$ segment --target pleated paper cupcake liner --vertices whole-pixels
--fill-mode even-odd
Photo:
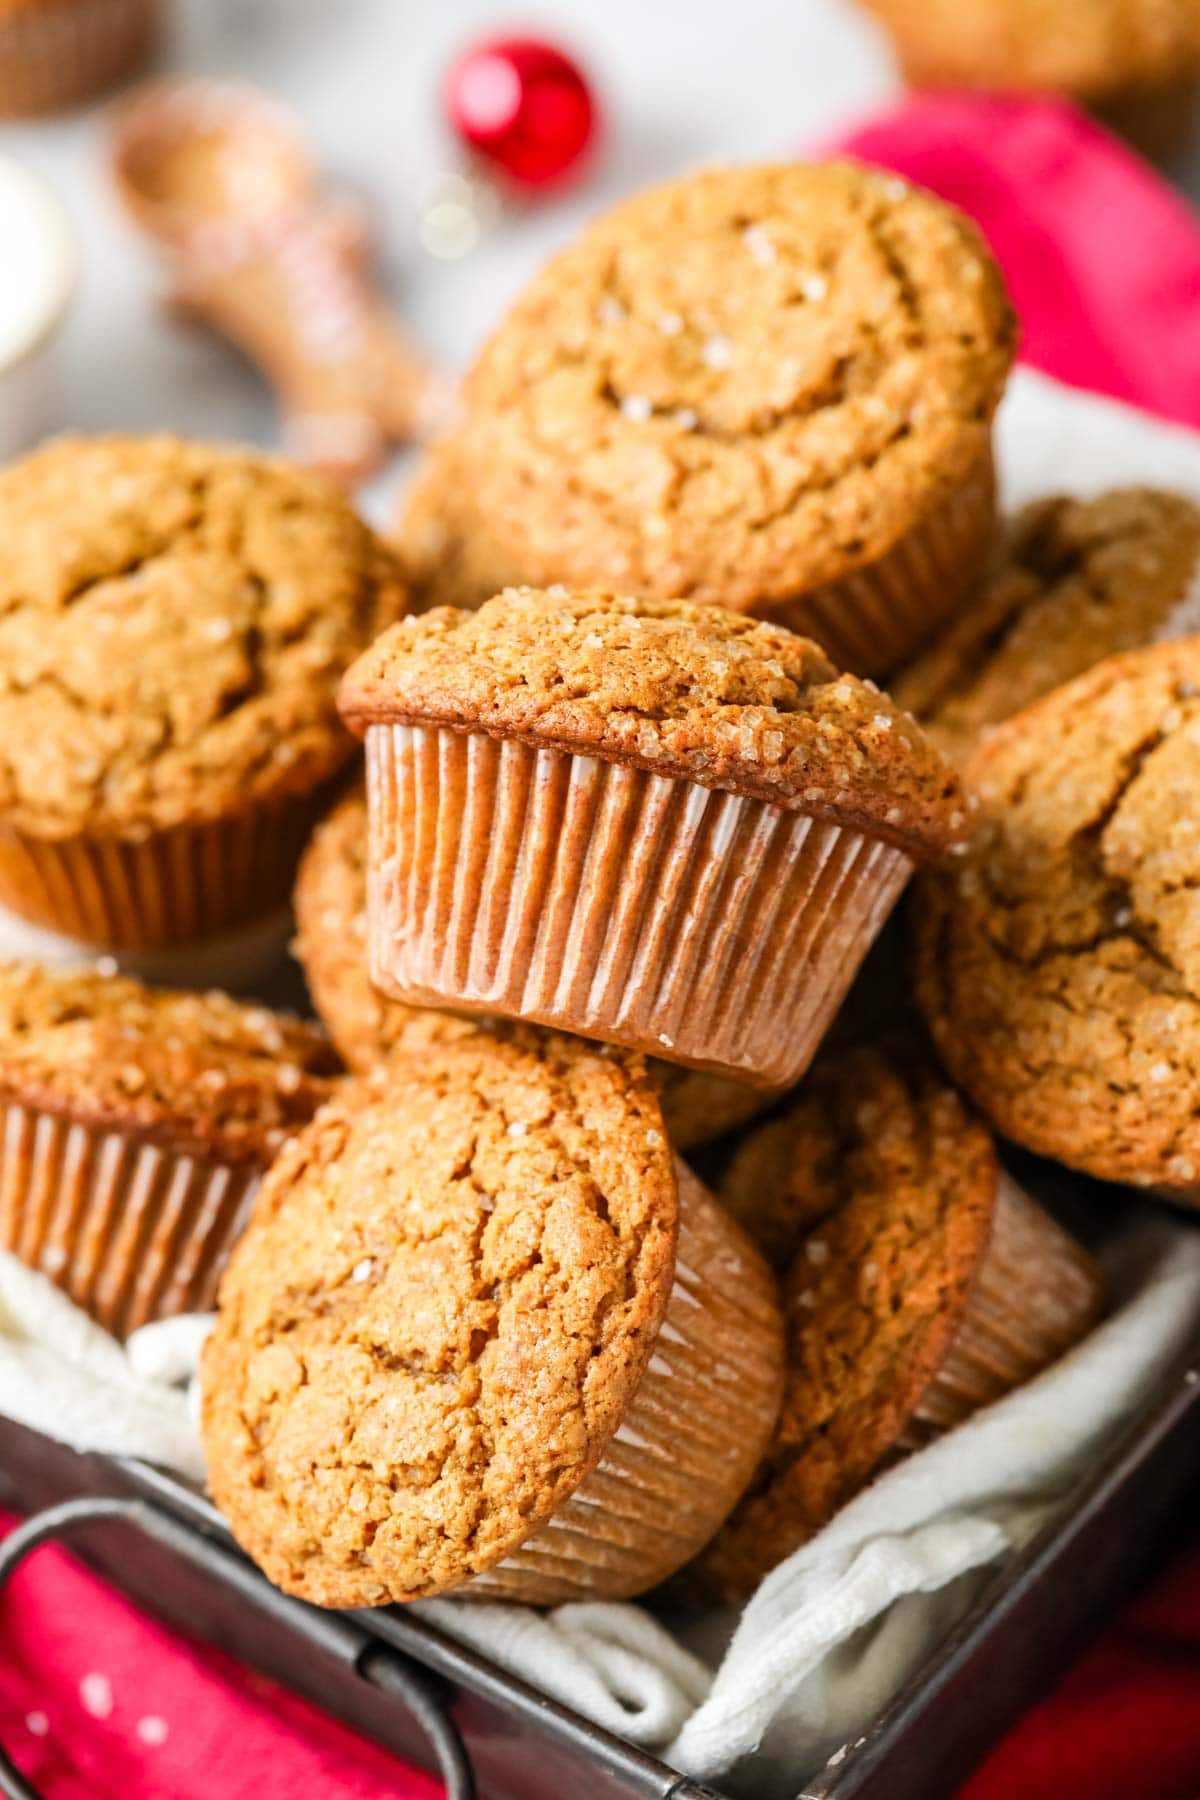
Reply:
[[[958,489],[878,561],[840,580],[784,602],[756,608],[763,616],[821,644],[837,667],[861,676],[883,676],[897,668],[954,616],[984,573],[995,527],[996,505],[994,465],[990,451]]]
[[[918,1449],[1038,1374],[1085,1336],[1099,1317],[1103,1300],[1101,1277],[1094,1260],[1007,1176],[1002,1174],[989,1242],[974,1282],[967,1308],[948,1352],[910,1420],[900,1448]]]
[[[370,832],[368,898],[370,971],[376,987],[402,1001],[523,1018],[767,1087],[786,1087],[802,1076],[862,960],[913,870],[903,851],[835,823],[627,766],[447,728],[379,725],[367,731]]]
[[[30,116],[72,106],[102,92],[146,62],[158,39],[162,17],[161,0],[47,0],[47,4],[5,10],[0,18],[0,117]]]
[[[3,1109],[3,1138],[0,1150],[0,1246],[50,1278],[102,1326],[120,1339],[154,1319],[212,1308],[223,1266],[244,1224],[261,1171],[175,1150],[132,1131],[96,1126],[10,1101]]]
[[[287,904],[299,855],[328,795],[301,794],[233,816],[159,832],[140,840],[80,836],[62,840],[43,839],[0,827],[0,905],[34,924],[102,950],[151,951],[200,942],[262,918]]]
[[[685,1564],[717,1532],[753,1475],[776,1422],[783,1382],[782,1324],[775,1281],[742,1232],[691,1173],[679,1164],[680,1224],[674,1285],[649,1365],[632,1403],[600,1462],[570,1498],[510,1556],[456,1590],[462,1597],[546,1605],[579,1599],[628,1597],[652,1588]]]

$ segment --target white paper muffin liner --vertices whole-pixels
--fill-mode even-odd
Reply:
[[[134,1131],[93,1125],[10,1100],[0,1111],[0,1246],[50,1278],[107,1330],[121,1339],[150,1320],[212,1308],[223,1266],[245,1222],[261,1170],[179,1150]]]
[[[369,813],[369,955],[372,980],[384,993],[403,1001],[518,1018],[633,1047],[659,1057],[769,1087],[786,1087],[802,1076],[854,975],[913,870],[904,851],[834,822],[620,764],[439,727],[376,724],[366,733]]]
[[[651,1359],[629,1409],[599,1463],[575,1491],[517,1550],[455,1591],[460,1597],[548,1605],[577,1599],[629,1597],[656,1585],[689,1561],[718,1530],[753,1475],[776,1422],[783,1382],[782,1323],[776,1287],[768,1269],[741,1230],[683,1164],[677,1164],[680,1192],[679,1238],[674,1284]]]

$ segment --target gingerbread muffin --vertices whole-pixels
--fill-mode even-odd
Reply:
[[[798,1078],[913,867],[964,834],[967,809],[956,778],[911,721],[873,687],[837,673],[817,646],[773,625],[691,602],[511,589],[471,614],[443,607],[385,633],[349,672],[339,695],[344,717],[366,737],[370,833],[368,893],[371,980],[393,999],[520,1018],[627,1045],[684,1064],[778,1090]]]
[[[336,1059],[322,1030],[299,1020],[237,1003],[216,992],[203,995],[157,990],[98,971],[50,971],[28,963],[0,964],[0,1099],[5,1121],[0,1154],[0,1245],[49,1277],[106,1328],[120,1337],[152,1319],[212,1307],[221,1270],[242,1225],[262,1172],[281,1145],[332,1092]]]
[[[635,1594],[671,1573],[710,1538],[751,1475],[775,1421],[781,1384],[782,1326],[772,1277],[737,1226],[671,1155],[641,1062],[569,1038],[528,1034],[522,1042],[477,1036],[415,1060],[399,1059],[347,1087],[273,1167],[221,1287],[219,1320],[203,1359],[203,1428],[211,1488],[240,1542],[280,1587],[327,1607],[369,1605],[455,1590],[472,1597],[539,1602]]]
[[[992,422],[1014,350],[1015,326],[998,271],[974,226],[952,208],[894,178],[852,165],[790,165],[715,170],[640,195],[606,215],[534,280],[485,348],[467,384],[469,412],[460,436],[481,518],[531,581],[692,598],[766,616],[822,643],[838,666],[873,676],[897,666],[956,611],[982,569],[993,525]]]
[[[419,1053],[481,1030],[498,1030],[499,1021],[410,1005],[382,997],[368,978],[366,898],[367,809],[365,795],[358,790],[346,794],[318,827],[300,865],[294,896],[297,935],[294,950],[303,968],[313,1003],[349,1067],[363,1073],[395,1053]],[[661,1102],[670,1143],[684,1151],[722,1136],[759,1113],[774,1097],[750,1086],[652,1059],[646,1069]]]
[[[399,564],[335,491],[316,478],[253,453],[156,437],[60,440],[0,473],[0,533],[6,546],[0,603],[0,904],[41,926],[105,948],[139,951],[198,941],[261,917],[287,900],[299,850],[353,744],[338,722],[333,691],[348,662],[405,606]]]
[[[423,612],[441,604],[473,609],[507,586],[520,584],[524,577],[511,553],[506,551],[484,525],[475,502],[469,470],[457,439],[448,438],[428,452],[404,495],[393,538],[408,577],[412,612]]]
[[[701,1574],[731,1598],[744,1597],[770,1569],[825,1525],[875,1474],[1037,1373],[1085,1334],[1098,1316],[1102,1288],[1093,1260],[1001,1172],[990,1136],[910,1043],[884,1051],[862,1048],[823,1056],[792,1111],[751,1138],[723,1188],[723,1198],[777,1255],[787,1254],[788,1374],[779,1424],[755,1482],[702,1560]]]
[[[74,106],[108,89],[147,61],[161,34],[163,0],[0,0],[0,117],[14,117],[54,112]]]
[[[1149,155],[1165,160],[1181,148],[1194,127],[1200,60],[1200,20],[1193,0],[918,0],[862,0],[892,35],[905,76],[914,86],[1030,90],[1062,94],[1088,108]]]
[[[957,867],[925,881],[916,897],[917,997],[947,1070],[1007,1137],[1093,1176],[1148,1187],[1185,1203],[1200,1201],[1200,934],[1194,890],[1200,878],[1197,808],[1200,731],[1200,639],[1188,638],[1112,658],[997,729],[967,766],[981,809],[970,854]]]
[[[1200,509],[1180,494],[1131,487],[1088,500],[1053,498],[1030,505],[1012,522],[996,572],[942,637],[890,684],[894,699],[917,716],[945,754],[962,761],[985,731],[1108,656],[1167,637],[1184,635],[1200,627]]]

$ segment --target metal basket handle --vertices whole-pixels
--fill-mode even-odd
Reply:
[[[243,1559],[195,1533],[163,1511],[140,1499],[97,1497],[70,1500],[47,1508],[24,1522],[0,1544],[0,1591],[21,1562],[39,1546],[100,1522],[115,1522],[130,1526],[212,1575],[215,1571],[223,1582],[286,1625],[302,1611],[307,1635],[318,1637],[322,1648],[374,1686],[400,1699],[419,1723],[433,1749],[448,1800],[475,1800],[476,1788],[467,1749],[432,1676],[410,1660],[381,1643],[353,1618],[310,1608],[275,1589]],[[8,1800],[43,1800],[15,1766],[8,1753],[0,1745],[0,1793]]]

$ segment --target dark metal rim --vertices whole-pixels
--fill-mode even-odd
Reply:
[[[270,1596],[270,1609],[280,1614],[311,1609],[270,1587],[247,1563],[199,1538],[167,1514],[143,1500],[109,1497],[88,1497],[55,1504],[25,1521],[0,1544],[0,1592],[20,1564],[36,1549],[96,1523],[115,1522],[132,1527],[220,1577],[241,1593],[254,1584]],[[467,1749],[448,1711],[435,1678],[403,1656],[372,1639],[359,1623],[339,1615],[320,1615],[322,1647],[355,1669],[363,1680],[401,1700],[420,1725],[433,1750],[448,1800],[475,1800],[476,1788]],[[0,1794],[7,1800],[43,1800],[37,1789],[18,1771],[8,1752],[0,1744]]]

